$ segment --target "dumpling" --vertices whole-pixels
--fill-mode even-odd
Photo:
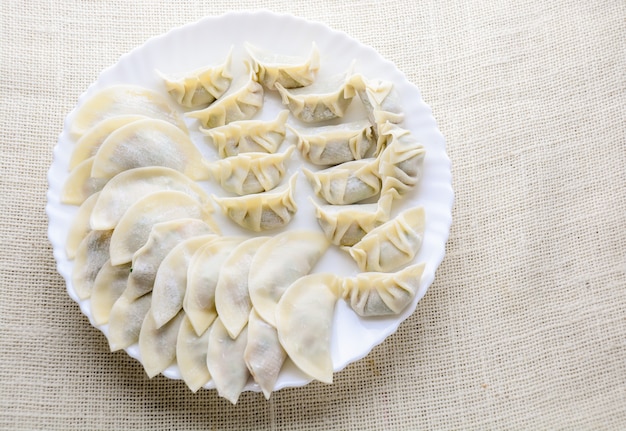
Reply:
[[[152,291],[157,272],[162,261],[173,248],[181,242],[193,237],[214,233],[209,225],[203,221],[198,219],[183,218],[155,224],[152,228],[147,241],[132,257],[132,271],[129,277],[125,294],[129,298],[134,299]]]
[[[220,197],[213,196],[214,201],[222,208],[223,213],[240,226],[252,231],[259,232],[278,228],[287,225],[291,220],[298,209],[293,196],[297,179],[297,172],[290,179],[286,185],[273,191],[269,192],[238,197]]]
[[[322,206],[318,205],[311,199],[315,208],[315,212],[318,223],[322,229],[329,241],[338,246],[352,246],[361,240],[363,236],[389,219],[393,199],[392,195],[389,194],[381,197],[377,203],[371,204],[343,205],[326,205]]]
[[[72,169],[85,160],[94,156],[104,141],[111,133],[129,123],[148,118],[148,117],[137,115],[125,115],[108,118],[98,123],[84,134],[77,142],[70,159],[69,168]]]
[[[373,80],[369,80],[361,75],[355,75],[350,79],[350,84],[356,91],[367,113],[369,120],[374,127],[377,134],[378,132],[378,127],[386,122],[395,123],[401,123],[405,117],[399,100],[399,96],[392,82],[378,79]]]
[[[197,335],[201,335],[211,324],[217,316],[215,304],[215,291],[224,262],[237,246],[244,241],[244,237],[220,237],[207,244],[196,252],[192,258],[186,270],[187,284],[182,305],[194,328]]]
[[[248,336],[246,327],[235,340],[231,338],[218,317],[210,328],[207,358],[207,362],[208,368],[219,395],[225,398],[235,405],[248,380],[250,375],[244,360],[244,353],[247,343]]]
[[[75,292],[80,299],[85,299],[90,297],[95,279],[102,266],[109,260],[109,248],[112,235],[112,231],[91,231],[82,241],[77,250],[72,273],[72,284]]]
[[[333,373],[333,367],[330,348],[334,310],[339,296],[339,280],[332,274],[321,273],[304,276],[290,285],[278,303],[276,311],[276,326],[279,339],[287,354],[297,367],[309,376],[324,383],[332,383]]]
[[[160,166],[172,168],[186,175],[194,180],[208,179],[208,170],[200,152],[194,145],[188,135],[170,124],[161,120],[147,119],[133,122],[126,125],[112,133],[100,147],[95,156],[91,176],[95,178],[110,179],[119,173],[130,169],[149,166]]]
[[[226,191],[240,195],[245,195],[269,191],[275,188],[282,180],[286,171],[286,163],[291,156],[294,147],[290,147],[286,152],[277,154],[257,153],[244,153],[211,163],[209,169],[213,177],[222,187]]]
[[[306,160],[317,165],[334,165],[355,160],[363,159],[375,145],[372,133],[372,126],[365,120],[335,125],[302,129],[288,128],[298,137],[297,148]]]
[[[248,278],[253,258],[259,248],[270,238],[264,237],[255,237],[240,243],[220,265],[219,277],[215,289],[215,304],[216,310],[228,332],[231,338],[236,338],[246,324],[252,307],[248,286]]]
[[[144,320],[150,308],[151,304],[152,295],[149,293],[138,298],[129,298],[125,291],[114,304],[109,315],[108,338],[109,344],[111,351],[121,350],[130,346],[138,341],[141,328]]]
[[[420,207],[415,207],[404,211],[394,218],[381,225],[368,233],[356,244],[350,248],[344,248],[354,258],[361,271],[390,272],[412,261],[421,247],[425,225],[424,209]]]
[[[347,87],[349,83],[349,76],[351,75],[352,67],[345,73],[334,76],[326,80],[318,80],[310,86],[288,90],[279,83],[274,84],[281,96],[283,104],[287,106],[293,115],[300,120],[307,123],[319,122],[336,118],[343,117],[352,100]]]
[[[157,271],[154,284],[152,291],[152,301],[151,312],[156,328],[160,328],[176,316],[183,307],[183,300],[187,289],[188,275],[188,270],[191,261],[196,252],[208,244],[218,239],[215,235],[211,234],[189,238],[181,242],[172,249],[161,262]]]
[[[222,126],[233,121],[244,120],[250,119],[263,105],[263,87],[257,82],[257,78],[249,63],[246,62],[247,73],[239,76],[234,79],[228,91],[219,99],[204,109],[193,111],[186,113],[187,116],[198,119],[202,126],[210,128]]]
[[[273,237],[259,248],[252,261],[249,277],[249,292],[251,301],[258,314],[272,326],[276,326],[275,312],[277,303],[286,289],[297,279],[309,273],[328,248],[329,243],[321,232],[292,230],[284,232]]]
[[[158,223],[183,218],[193,218],[202,220],[209,225],[214,232],[219,233],[219,230],[212,220],[209,211],[190,196],[182,192],[174,191],[162,191],[150,194],[134,203],[125,213],[116,226],[111,237],[110,253],[112,265],[118,265],[130,262],[135,252],[146,243],[152,227]]]
[[[415,264],[395,273],[368,272],[359,274],[353,277],[346,277],[341,282],[342,296],[357,314],[364,317],[396,315],[402,312],[413,300],[420,286],[420,281],[424,268],[424,264]]]
[[[289,110],[282,110],[275,119],[270,121],[256,120],[251,120],[233,121],[223,126],[207,129],[201,127],[200,130],[216,148],[220,157],[223,158],[237,155],[241,153],[256,152],[275,153],[283,142],[286,135],[286,123],[289,114]]]
[[[114,228],[127,210],[137,201],[154,192],[169,190],[182,192],[197,200],[199,204],[211,211],[212,207],[209,197],[203,189],[195,182],[183,174],[171,168],[151,166],[149,167],[137,168],[122,172],[111,179],[103,188],[92,212],[90,221],[93,229],[101,230]]]
[[[386,141],[385,149],[380,156],[380,161],[379,172],[383,181],[381,193],[385,194],[389,192],[393,193],[395,197],[401,196],[413,188],[418,184],[422,177],[425,154],[425,149],[413,136],[410,132],[390,123],[386,123],[380,127],[381,134],[379,139]]]
[[[181,376],[187,385],[193,392],[197,391],[209,381],[211,377],[207,364],[207,356],[210,331],[206,330],[202,335],[198,336],[192,326],[188,316],[185,316],[180,326],[176,344],[176,357]]]
[[[359,202],[377,195],[381,189],[381,180],[378,173],[379,167],[379,159],[370,158],[349,162],[319,171],[312,172],[305,168],[302,169],[317,196],[334,205],[345,205]]]
[[[95,157],[91,157],[78,164],[69,174],[63,186],[61,193],[60,201],[65,204],[76,205],[80,205],[91,196],[101,190],[107,182],[107,179],[97,178],[92,178],[91,173]]]
[[[117,266],[112,266],[109,259],[102,267],[95,279],[92,291],[90,304],[93,318],[96,325],[102,325],[108,322],[110,313],[113,306],[116,301],[123,293],[126,288],[127,282],[130,272],[130,264],[126,264]]]
[[[184,317],[184,312],[180,312],[164,326],[157,327],[150,309],[142,324],[139,336],[139,350],[141,358],[141,362],[148,376],[151,378],[164,371],[166,368],[175,363],[176,355],[176,343],[180,327]]]
[[[107,118],[130,115],[140,115],[169,122],[182,130],[187,131],[186,125],[176,110],[169,103],[166,98],[155,92],[138,86],[124,85],[113,85],[98,92],[85,101],[76,111],[71,122],[71,134],[76,137],[81,136],[94,126]]]
[[[94,207],[99,196],[99,191],[85,200],[78,210],[72,222],[66,241],[66,254],[68,259],[72,260],[76,257],[76,252],[81,242],[91,230],[90,223],[90,218]]]
[[[232,47],[224,63],[217,66],[211,66],[200,68],[196,70],[175,76],[173,75],[169,76],[159,73],[163,80],[166,88],[168,92],[178,104],[188,108],[195,108],[212,103],[226,92],[230,86],[233,77],[231,69],[232,53]]]
[[[277,329],[265,321],[260,317],[253,307],[248,318],[248,340],[244,354],[244,359],[248,368],[254,379],[261,389],[266,399],[269,399],[287,355],[278,338]]]
[[[319,50],[314,42],[308,58],[304,58],[276,54],[262,50],[246,42],[246,48],[253,61],[253,65],[260,82],[267,88],[271,90],[275,89],[275,84],[278,83],[285,88],[293,88],[311,85],[315,80],[320,65]]]

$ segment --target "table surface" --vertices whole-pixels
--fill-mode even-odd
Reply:
[[[626,425],[626,126],[626,4],[622,1],[458,0],[305,2],[301,0],[213,1],[8,1],[0,4],[0,208],[0,429],[231,429],[235,430],[286,429],[623,429]],[[122,352],[110,353],[104,336],[92,327],[66,292],[47,239],[46,175],[63,121],[87,86],[120,56],[151,38],[183,24],[241,8],[264,8],[326,23],[369,45],[396,64],[421,91],[447,141],[452,166],[455,206],[446,256],[427,295],[397,332],[363,359],[335,374],[335,382],[279,391],[267,402],[259,393],[244,393],[235,407],[208,389],[193,395],[182,382],[160,377],[149,380],[138,363]]]

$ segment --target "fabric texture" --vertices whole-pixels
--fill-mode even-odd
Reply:
[[[0,429],[123,429],[318,430],[341,429],[624,429],[626,425],[626,183],[626,3],[621,0],[398,1],[357,0],[326,2],[270,0],[248,1],[6,1],[0,3],[0,190]],[[99,72],[148,39],[188,22],[242,8],[264,8],[326,23],[375,48],[408,76],[432,107],[452,161],[455,204],[447,254],[428,293],[398,331],[361,360],[338,372],[332,385],[317,383],[276,392],[268,402],[259,393],[244,393],[235,407],[209,389],[193,395],[182,382],[160,377],[149,380],[141,366],[124,352],[110,353],[104,336],[91,326],[67,294],[47,239],[46,176],[65,116]]]

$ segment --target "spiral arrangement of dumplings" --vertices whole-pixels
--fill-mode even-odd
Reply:
[[[172,100],[150,89],[125,85],[111,86],[95,94],[77,110],[70,128],[76,143],[61,201],[79,206],[66,241],[67,257],[73,261],[72,285],[80,299],[89,299],[94,323],[104,328],[112,351],[138,344],[142,364],[150,378],[176,364],[189,388],[195,392],[212,380],[220,395],[235,403],[247,383],[253,379],[268,399],[287,357],[310,377],[330,384],[333,372],[330,348],[333,309],[342,296],[357,314],[364,317],[398,314],[410,304],[419,288],[423,265],[411,263],[421,247],[425,218],[422,208],[411,208],[391,218],[393,202],[415,188],[421,179],[425,150],[401,124],[403,116],[392,84],[348,72],[324,82],[316,80],[320,55],[314,44],[308,58],[278,56],[247,44],[246,74],[232,74],[232,50],[222,64],[199,69],[176,77],[161,76]],[[311,197],[320,229],[274,231],[289,224],[297,210],[293,196],[297,174],[284,178],[294,147],[277,154],[289,130],[293,133],[298,151],[311,167],[302,169],[317,198]],[[361,273],[352,278],[311,272],[330,246],[342,248],[353,257]],[[189,134],[179,108],[188,108],[185,115],[200,121],[200,129],[221,159],[212,163],[204,159]],[[264,91],[277,91],[286,107],[270,122],[251,119],[263,108]],[[251,235],[223,236],[213,214],[214,204]],[[360,99],[365,117],[360,121],[331,125],[318,124],[344,115],[354,98]],[[213,180],[232,197],[209,196],[198,181]],[[291,115],[301,124],[286,124]]]

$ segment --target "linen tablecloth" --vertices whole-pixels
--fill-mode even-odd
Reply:
[[[0,305],[0,425],[1,429],[143,429],[321,430],[444,429],[624,429],[626,422],[626,3],[622,0],[455,0],[306,2],[301,0],[219,1],[82,1],[6,0],[0,3]],[[367,357],[336,373],[332,386],[319,383],[278,391],[268,402],[259,393],[244,393],[235,407],[209,389],[193,395],[182,382],[160,377],[149,380],[138,362],[122,352],[110,353],[104,336],[90,325],[66,292],[47,239],[46,175],[65,116],[99,72],[151,37],[203,17],[241,9],[264,8],[322,22],[372,47],[397,65],[421,91],[447,141],[452,168],[455,203],[447,254],[435,281],[413,315]]]

